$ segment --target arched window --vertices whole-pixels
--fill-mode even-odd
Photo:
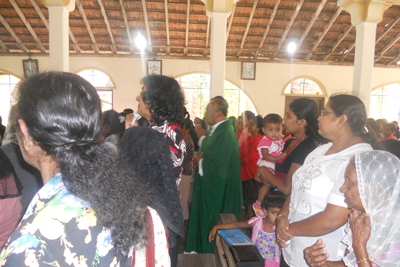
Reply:
[[[384,86],[380,86],[376,88],[371,91],[369,117],[376,119],[384,118],[389,121],[400,121],[400,82],[398,83],[394,83]]]
[[[287,85],[285,89],[284,94],[309,95],[317,95],[322,96],[325,94],[324,93],[320,86],[314,81],[310,79],[304,78],[300,78],[292,81]]]
[[[10,74],[3,72],[0,71],[0,115],[2,118],[2,123],[3,125],[7,125],[8,121],[8,117],[10,108],[14,100],[12,93],[15,87],[20,80],[19,78]]]
[[[205,113],[207,104],[209,103],[210,93],[210,75],[206,74],[190,74],[176,78],[184,92],[187,104],[186,107],[192,118],[198,117],[203,118]],[[243,91],[233,84],[227,81],[225,81],[224,97],[229,104],[228,115],[238,117],[243,111],[248,110],[257,113],[256,109],[251,101]]]
[[[105,73],[101,71],[93,69],[86,69],[88,70],[78,71],[80,72],[76,73],[88,81],[96,88],[102,104],[102,110],[103,112],[107,110],[109,110],[113,108],[113,89],[115,89],[114,84],[109,76]]]

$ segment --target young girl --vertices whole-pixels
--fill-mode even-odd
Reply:
[[[275,162],[276,162],[286,157],[286,153],[281,154],[284,147],[284,143],[281,138],[282,118],[277,114],[272,113],[264,117],[264,123],[262,129],[264,133],[264,137],[259,143],[257,147],[259,154],[259,159],[257,163],[258,167],[264,166],[268,168],[274,175],[275,171]],[[261,201],[263,200],[269,189],[269,185],[263,185],[260,189],[258,195],[258,200],[254,203],[253,208],[255,212],[258,217],[265,217],[261,208]]]
[[[213,227],[209,234],[209,242],[214,240],[217,230],[227,229],[248,228],[253,227],[252,235],[252,239],[265,261],[265,267],[279,267],[280,263],[280,252],[279,247],[276,243],[275,226],[276,215],[279,213],[285,201],[286,196],[275,188],[271,188],[262,201],[262,209],[266,215],[264,218],[254,217],[248,221],[231,223],[217,225]]]

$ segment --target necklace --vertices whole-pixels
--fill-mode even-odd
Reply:
[[[292,141],[284,152],[285,153],[288,155],[304,140],[309,136],[305,136],[301,139]]]

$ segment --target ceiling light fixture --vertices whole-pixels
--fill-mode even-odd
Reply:
[[[142,35],[143,34],[138,33],[138,34],[134,41],[135,45],[143,52],[147,44],[146,40],[145,39]]]
[[[296,51],[297,47],[295,43],[294,42],[290,42],[288,45],[287,49],[288,53],[292,54]]]

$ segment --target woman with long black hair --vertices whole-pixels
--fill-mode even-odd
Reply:
[[[135,266],[144,266],[143,261],[152,259],[140,257],[147,252],[140,253],[136,252],[144,249],[147,235],[151,235],[151,231],[146,231],[146,211],[145,200],[134,174],[118,160],[117,156],[102,142],[98,142],[101,132],[101,103],[95,88],[87,81],[75,74],[59,72],[48,72],[31,77],[20,85],[18,101],[12,117],[18,142],[25,160],[40,171],[44,185],[34,197],[17,229],[12,234],[5,248],[0,255],[0,266],[41,266],[45,265],[64,266],[73,264],[77,266],[131,266],[133,257]],[[154,237],[166,239],[164,228],[158,228],[162,221],[155,211],[149,208],[153,229],[159,234]],[[162,257],[168,266],[169,258],[166,248],[157,248],[156,256]]]

